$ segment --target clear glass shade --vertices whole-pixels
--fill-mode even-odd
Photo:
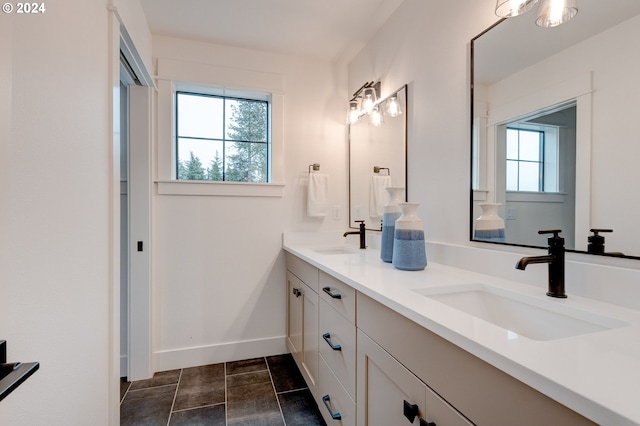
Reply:
[[[400,105],[396,96],[395,95],[390,97],[389,98],[386,102],[385,107],[385,114],[391,117],[396,117],[402,113]]]
[[[369,114],[372,112],[377,101],[376,92],[373,87],[368,87],[364,89],[362,97],[361,108],[362,112]]]
[[[497,16],[505,18],[510,17],[517,16],[522,14],[530,10],[539,0],[497,0],[495,12]]]
[[[578,13],[577,0],[542,0],[536,21],[536,25],[543,27],[554,27],[570,20]]]
[[[360,113],[358,106],[358,102],[354,100],[353,100],[349,102],[349,109],[347,113],[347,122],[348,124],[352,124],[356,122],[358,120]]]

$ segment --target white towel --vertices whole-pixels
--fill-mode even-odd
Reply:
[[[310,217],[325,217],[328,213],[328,175],[319,173],[310,173],[309,176],[307,200],[307,215]]]
[[[388,192],[384,189],[391,186],[391,177],[387,175],[385,176],[372,176],[370,188],[370,198],[369,215],[373,218],[383,218],[384,206],[388,200]]]

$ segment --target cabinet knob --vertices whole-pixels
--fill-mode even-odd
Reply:
[[[410,404],[408,401],[404,400],[403,412],[404,416],[408,419],[410,423],[414,423],[413,422],[418,415],[419,413],[419,409],[418,405],[414,404]]]
[[[293,288],[292,294],[293,293],[296,297],[300,297],[302,293],[297,288]]]
[[[341,415],[338,411],[334,413],[329,405],[330,400],[330,396],[328,394],[324,396],[323,395],[322,400],[323,402],[330,414],[332,419],[336,420],[340,420],[341,419]]]

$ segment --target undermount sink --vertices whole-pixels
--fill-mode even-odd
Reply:
[[[319,254],[328,255],[348,254],[352,254],[356,251],[353,249],[347,247],[337,246],[335,247],[325,247],[313,249],[313,251]]]
[[[566,305],[563,301],[535,297],[497,287],[484,284],[471,284],[452,287],[438,287],[414,289],[413,291],[419,294],[507,330],[513,338],[521,336],[536,340],[552,340],[613,329],[623,327],[630,324],[623,321]]]

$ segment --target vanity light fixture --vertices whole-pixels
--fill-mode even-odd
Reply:
[[[517,16],[523,14],[531,9],[539,0],[497,0],[495,11],[496,15],[502,18],[505,18]]]
[[[570,20],[578,13],[577,0],[541,0],[536,21],[536,25],[543,27],[554,27],[564,23]],[[497,0],[495,12],[498,17],[505,18],[509,18],[523,14],[533,8],[533,7],[539,0]]]
[[[542,0],[539,9],[538,16],[536,20],[536,25],[543,27],[554,27],[567,22],[574,17],[578,13],[577,0]]]
[[[349,110],[347,116],[347,123],[352,124],[356,122],[361,115],[368,114],[372,114],[380,96],[380,89],[381,83],[371,81],[364,84],[355,92],[349,102]]]

